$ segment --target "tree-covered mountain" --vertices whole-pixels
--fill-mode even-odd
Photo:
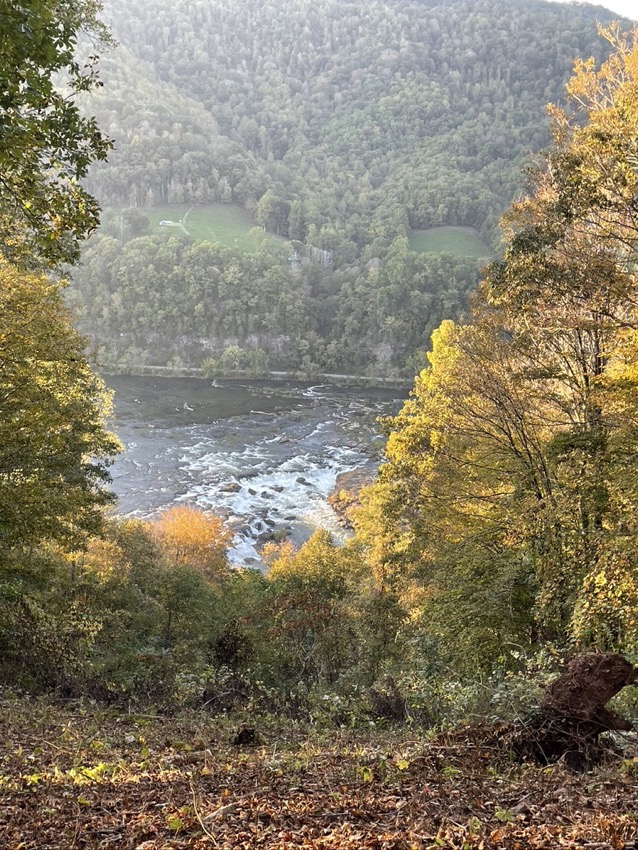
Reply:
[[[252,212],[256,225],[294,244],[257,249],[255,256],[209,247],[198,253],[186,238],[168,249],[164,233],[126,244],[121,221],[87,247],[85,271],[78,273],[75,298],[82,327],[101,344],[105,362],[123,367],[136,360],[164,362],[176,357],[192,365],[232,344],[264,350],[272,365],[295,367],[305,355],[308,368],[413,372],[416,354],[441,319],[458,313],[476,282],[478,263],[467,258],[419,256],[406,240],[415,230],[446,226],[474,228],[493,252],[497,250],[496,221],[517,191],[526,154],[547,144],[545,103],[559,100],[576,56],[603,58],[607,52],[595,23],[612,15],[600,7],[563,5],[532,0],[452,0],[443,4],[429,2],[243,1],[125,3],[115,0],[106,5],[106,18],[120,44],[103,65],[104,86],[88,105],[117,144],[109,163],[95,166],[88,185],[104,205],[116,208],[186,205],[237,204]],[[249,293],[256,280],[273,273],[277,267],[276,300]],[[134,253],[145,254],[148,283],[129,285]],[[287,304],[295,303],[295,321],[279,315],[280,293]],[[184,282],[195,277],[201,282],[184,297]],[[220,291],[217,281],[230,269],[231,281]],[[162,307],[148,316],[148,304],[158,300]]]

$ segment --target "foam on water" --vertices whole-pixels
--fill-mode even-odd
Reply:
[[[309,398],[325,398],[327,395],[327,393],[321,393],[320,390],[324,390],[329,389],[329,385],[324,384],[320,384],[309,387],[301,392],[302,396]]]
[[[260,446],[252,446],[241,452],[190,452],[182,457],[182,472],[192,482],[179,501],[193,502],[204,508],[218,511],[230,518],[234,526],[240,525],[235,533],[230,559],[235,564],[250,563],[258,557],[257,546],[279,531],[299,541],[315,528],[324,527],[338,536],[344,536],[334,512],[325,500],[334,488],[337,474],[362,465],[361,452],[337,446],[326,446],[322,456],[307,452],[279,459],[272,457],[265,458]]]

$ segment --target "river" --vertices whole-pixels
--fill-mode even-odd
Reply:
[[[148,518],[167,506],[181,503],[194,504],[223,516],[234,533],[229,559],[235,565],[258,565],[260,545],[279,530],[299,545],[318,527],[326,528],[338,538],[344,535],[327,500],[339,473],[362,467],[376,467],[383,444],[377,419],[397,412],[407,394],[399,390],[355,388],[296,382],[209,380],[193,378],[165,378],[130,376],[105,376],[106,383],[115,391],[115,415],[111,425],[126,448],[112,466],[113,487],[118,497],[118,514]]]

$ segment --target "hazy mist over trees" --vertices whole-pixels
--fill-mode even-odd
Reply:
[[[442,318],[460,315],[477,280],[481,258],[463,248],[467,232],[483,240],[482,261],[500,252],[497,219],[521,187],[520,171],[530,153],[548,144],[544,106],[559,100],[576,56],[604,57],[608,49],[594,27],[601,8],[532,2],[367,3],[307,2],[173,2],[121,4],[114,0],[104,10],[120,45],[102,61],[103,88],[89,101],[105,132],[117,141],[108,163],[93,167],[88,185],[107,208],[101,233],[87,246],[72,299],[81,327],[99,344],[102,362],[123,369],[142,363],[198,366],[206,359],[216,364],[230,345],[241,349],[243,366],[380,374],[411,375],[424,363],[419,353]],[[225,207],[244,207],[254,224],[220,245],[214,232]],[[452,246],[434,244],[423,253],[417,240],[420,231],[438,227],[461,227]],[[183,228],[132,225],[129,211],[136,208],[168,219],[188,217]],[[190,209],[209,211],[210,233],[189,233]]]

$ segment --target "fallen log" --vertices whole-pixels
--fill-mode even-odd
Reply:
[[[606,707],[606,703],[626,686],[636,684],[638,680],[638,668],[617,653],[595,653],[578,656],[569,663],[565,672],[550,684],[540,705],[514,732],[512,743],[514,751],[519,758],[528,759],[547,764],[563,759],[572,769],[583,769],[598,761],[608,749],[601,745],[598,737],[605,731],[632,730],[632,724],[612,710]]]

